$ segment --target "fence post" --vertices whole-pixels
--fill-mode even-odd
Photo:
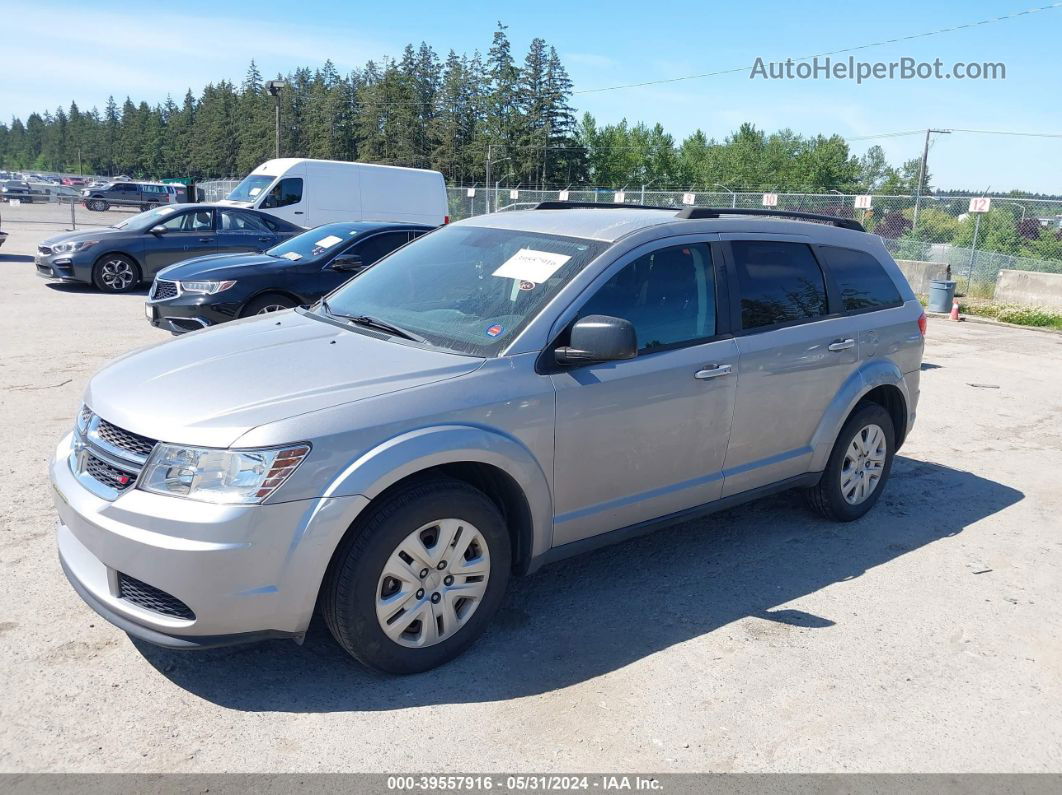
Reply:
[[[70,207],[71,219],[72,231],[76,231],[76,219],[74,203],[72,196],[70,199]]]
[[[975,226],[971,250],[968,267],[968,277],[966,289],[966,293],[968,296],[972,280],[972,271],[974,266],[979,228],[980,220],[982,213],[979,212],[975,214]]]

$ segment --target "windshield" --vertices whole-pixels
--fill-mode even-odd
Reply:
[[[275,176],[259,175],[248,175],[226,196],[227,200],[237,201],[252,202],[275,180]]]
[[[476,356],[494,355],[522,329],[566,282],[606,247],[601,242],[520,231],[459,225],[444,227],[396,251],[328,296],[328,310],[334,314],[371,317],[412,332],[436,346]],[[316,311],[325,314],[325,309],[319,306]]]
[[[270,249],[265,253],[275,257],[281,257],[294,261],[314,259],[330,252],[357,235],[360,230],[349,223],[334,223],[320,226],[291,238]]]
[[[167,217],[176,211],[176,207],[170,206],[165,206],[136,214],[111,226],[111,228],[136,230],[149,228],[163,222]]]

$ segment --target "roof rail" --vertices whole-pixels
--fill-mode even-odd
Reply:
[[[657,206],[627,203],[547,200],[538,203],[532,210],[584,209],[644,209],[676,211],[676,207]]]
[[[540,202],[532,209],[536,210],[585,209],[639,209],[662,210],[676,212],[676,218],[689,220],[718,218],[724,215],[739,215],[795,219],[820,222],[855,231],[865,232],[863,225],[857,221],[836,216],[798,211],[777,210],[765,208],[727,208],[687,207],[683,208],[611,202],[576,202],[552,200]]]
[[[778,210],[763,208],[720,208],[690,207],[680,211],[676,217],[682,219],[700,219],[717,218],[723,215],[740,215],[783,218],[791,218],[828,223],[843,228],[861,232],[865,232],[865,228],[857,221],[836,216],[798,211]]]

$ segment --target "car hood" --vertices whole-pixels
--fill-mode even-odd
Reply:
[[[227,447],[254,427],[310,412],[400,391],[467,374],[481,366],[484,360],[407,345],[347,329],[295,312],[282,312],[231,323],[187,335],[119,357],[94,376],[85,391],[85,404],[110,423],[153,439],[209,447]]]
[[[219,276],[227,276],[238,272],[241,268],[252,267],[259,268],[277,263],[278,259],[259,253],[241,253],[239,254],[215,254],[192,258],[164,268],[158,272],[157,277],[167,280],[177,281]],[[292,264],[284,259],[279,262],[289,265]]]
[[[130,234],[127,230],[121,229],[97,228],[83,231],[67,232],[48,238],[41,242],[41,246],[52,246],[59,243],[66,242],[72,242],[88,240],[101,240],[113,237]]]

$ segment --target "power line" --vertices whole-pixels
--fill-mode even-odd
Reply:
[[[930,37],[947,33],[1010,20],[1029,15],[1062,7],[1062,1],[1046,5],[1001,16],[921,33],[898,37],[790,59],[797,62],[811,60],[815,58],[853,52],[870,48]],[[624,84],[574,91],[576,95],[604,92],[684,81],[744,72],[753,69],[753,64],[705,73],[634,83]]]

